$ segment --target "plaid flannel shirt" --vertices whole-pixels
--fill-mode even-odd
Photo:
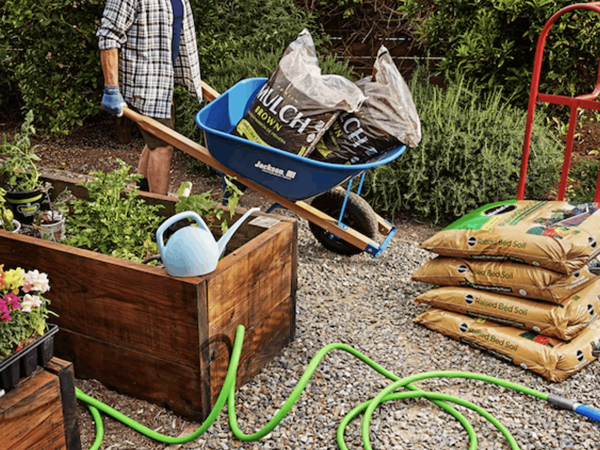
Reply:
[[[107,0],[100,26],[97,31],[100,50],[119,48],[119,83],[124,100],[131,106],[143,114],[153,118],[170,118],[174,84],[176,82],[186,87],[191,95],[196,95],[201,102],[202,94],[199,59],[193,17],[189,0],[182,0],[184,12],[179,53],[175,63],[172,59],[173,14],[171,0]]]

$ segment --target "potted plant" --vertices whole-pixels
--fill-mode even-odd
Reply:
[[[51,313],[48,309],[50,302],[44,295],[50,288],[47,275],[36,270],[25,271],[21,268],[6,270],[0,264],[0,389],[8,390],[22,378],[31,374],[40,360],[44,364],[51,358],[53,347],[52,336],[56,333],[57,329],[55,325],[48,325],[47,320]]]
[[[2,188],[0,188],[0,228],[10,232],[17,233],[20,231],[21,225],[14,217],[13,211],[5,206],[6,198],[5,200],[6,191]]]
[[[65,225],[66,217],[69,211],[68,201],[75,199],[70,190],[66,188],[53,200],[50,195],[50,190],[54,187],[48,182],[44,182],[41,187],[42,190],[45,195],[48,209],[39,209],[36,213],[33,223],[41,238],[55,242],[63,241],[65,234]]]
[[[5,176],[6,201],[11,207],[16,218],[22,223],[31,224],[35,214],[40,208],[43,195],[41,188],[40,173],[35,163],[41,159],[35,153],[37,146],[32,146],[30,138],[36,131],[33,125],[33,110],[26,115],[25,120],[21,127],[21,133],[16,133],[12,141],[8,140],[6,134],[3,135],[3,140],[0,146],[0,155],[5,158],[0,166],[0,175]]]

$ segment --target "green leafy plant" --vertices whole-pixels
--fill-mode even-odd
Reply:
[[[21,348],[27,339],[43,336],[47,329],[47,319],[52,313],[49,309],[50,302],[44,295],[50,288],[47,275],[36,270],[26,272],[21,268],[6,270],[0,264],[0,359],[5,358]]]
[[[3,136],[3,141],[0,147],[0,155],[5,158],[0,166],[0,173],[6,176],[5,184],[12,190],[15,191],[25,192],[34,190],[40,187],[40,173],[36,163],[41,160],[35,153],[37,146],[32,145],[31,138],[36,132],[33,122],[34,116],[31,110],[26,116],[25,120],[21,126],[21,133],[16,133],[12,141],[9,141],[5,133]]]
[[[550,17],[562,8],[573,3],[569,0],[518,1],[512,0],[481,1],[476,0],[404,0],[398,8],[415,26],[417,36],[437,55],[442,56],[437,68],[442,72],[459,70],[479,86],[491,89],[501,87],[505,92],[514,93],[513,100],[524,106],[528,97],[536,45],[543,27]],[[546,42],[540,92],[574,95],[592,92],[596,79],[597,58],[600,48],[600,18],[597,13],[580,10],[562,16],[551,29]]]
[[[327,51],[326,46],[322,45],[328,38],[311,14],[296,5],[293,0],[191,0],[196,19],[202,75],[205,81],[219,92],[223,92],[242,79],[254,77],[269,77],[276,67],[287,45],[294,40],[303,28],[310,29],[317,49],[321,51],[319,57],[323,73],[336,73],[350,77],[351,70],[346,62],[339,61]],[[180,88],[177,93],[177,131],[195,141],[202,142],[202,133],[194,120],[199,108],[197,100],[189,96],[184,88]],[[191,165],[196,168],[201,167],[202,163],[192,160]]]
[[[3,188],[0,188],[0,226],[5,230],[10,232],[14,230],[14,225],[12,221],[14,219],[14,215],[11,209],[4,206],[6,202],[5,196],[6,192]]]
[[[66,133],[75,126],[81,125],[86,117],[99,113],[102,79],[96,33],[105,4],[105,0],[88,0],[84,2],[68,0],[41,1],[35,0],[6,0],[0,3],[0,48],[0,74],[8,86],[7,91],[18,93],[18,102],[24,111],[34,110],[37,122],[41,127],[53,133]]]
[[[570,175],[569,180],[573,183],[571,187],[567,189],[566,196],[573,201],[586,202],[592,202],[594,198],[599,168],[600,168],[600,163],[591,159],[581,158],[572,164],[569,174]]]
[[[196,15],[200,57],[203,67],[203,72],[208,82],[221,93],[243,77],[269,76],[285,48],[305,26],[315,30],[314,20],[303,9],[296,6],[293,0],[190,0]]]
[[[65,216],[69,213],[69,206],[68,202],[75,199],[75,197],[71,191],[67,187],[53,199],[50,192],[53,188],[52,183],[48,182],[44,182],[41,187],[42,190],[46,198],[46,202],[48,205],[48,211]]]
[[[226,212],[223,208],[219,207],[212,198],[212,191],[208,191],[201,194],[190,194],[191,183],[187,182],[183,182],[178,190],[179,201],[175,206],[177,214],[184,211],[194,211],[202,217],[208,227],[212,228],[219,227],[221,233],[225,233],[228,228],[228,220],[223,220]],[[224,179],[226,184],[226,200],[229,211],[229,219],[233,219],[235,215],[235,209],[239,203],[239,199],[243,192],[237,187],[232,179],[226,176]]]
[[[449,222],[486,203],[515,198],[519,175],[526,118],[526,112],[505,102],[500,91],[485,94],[478,91],[461,76],[451,77],[445,90],[429,83],[422,67],[408,83],[422,124],[422,140],[418,148],[408,148],[402,156],[392,164],[367,172],[366,195],[374,209],[393,216],[401,212],[434,224]],[[544,124],[544,117],[538,113],[533,127],[526,193],[527,198],[538,198],[546,194],[552,184],[557,180],[561,149],[559,141]]]
[[[162,220],[158,213],[163,205],[151,205],[138,195],[135,183],[142,176],[129,173],[130,167],[119,159],[120,168],[108,174],[100,171],[92,172],[93,180],[79,184],[87,189],[89,199],[75,199],[68,202],[71,212],[67,217],[65,244],[97,251],[101,253],[134,261],[141,262],[150,255],[158,253],[158,248],[153,238]],[[130,190],[125,190],[131,186]]]

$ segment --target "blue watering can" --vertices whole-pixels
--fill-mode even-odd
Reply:
[[[156,236],[161,258],[168,274],[175,277],[185,277],[200,276],[210,273],[216,269],[219,259],[230,239],[247,217],[260,208],[252,208],[230,227],[226,233],[217,242],[208,227],[200,216],[192,211],[184,211],[169,218],[158,228]],[[169,239],[165,246],[163,239],[163,234],[171,225],[181,220],[192,218],[199,226],[187,226],[176,231]]]

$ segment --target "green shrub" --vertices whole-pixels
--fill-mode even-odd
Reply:
[[[80,126],[85,118],[100,114],[100,103],[103,81],[96,35],[106,0],[73,1],[69,0],[6,0],[0,4],[0,88],[0,105],[6,102],[9,92],[18,92],[18,103],[23,111],[33,110],[40,129],[56,133],[66,133],[76,126]],[[196,24],[202,74],[206,82],[221,92],[242,78],[269,75],[275,67],[286,45],[294,39],[302,28],[309,26],[317,43],[321,42],[323,33],[307,13],[294,5],[293,0],[191,0]],[[181,94],[182,108],[186,115],[179,123],[177,131],[197,133],[193,115],[186,112],[198,110],[198,102]],[[323,70],[350,72],[345,65],[331,60],[324,61]]]
[[[510,105],[504,101],[500,91],[480,95],[462,76],[449,79],[447,89],[443,90],[423,80],[421,68],[409,84],[422,124],[422,140],[418,148],[410,148],[394,163],[367,172],[366,195],[374,209],[392,216],[401,212],[434,224],[451,221],[486,203],[516,197],[526,117],[525,111]],[[533,130],[526,197],[537,198],[544,195],[557,178],[561,151],[558,141],[543,124],[543,118],[538,113]]]
[[[242,78],[261,76],[268,76],[274,68],[285,47],[292,41],[303,28],[308,27],[315,31],[316,27],[310,16],[301,9],[295,6],[293,0],[230,0],[225,2],[216,0],[191,0],[197,24],[200,57],[204,78],[220,93]]]
[[[0,74],[11,91],[18,91],[23,111],[33,110],[37,121],[44,128],[52,132],[65,132],[77,125],[81,125],[84,118],[99,112],[100,89],[103,84],[95,31],[99,23],[105,0],[88,0],[84,2],[68,0],[5,0],[0,6]]]
[[[525,104],[529,91],[536,44],[542,28],[551,16],[565,6],[572,4],[573,0],[551,0],[529,1],[503,0],[490,1],[470,0],[405,0],[399,8],[416,27],[418,36],[423,39],[434,53],[443,57],[438,67],[442,71],[459,69],[468,78],[473,78],[478,85],[490,88],[501,87],[507,92],[516,93],[515,100]],[[579,10],[576,14],[568,13],[562,16],[551,30],[546,42],[540,92],[557,93],[572,95],[592,92],[596,76],[597,58],[600,48],[600,18],[598,14]]]
[[[600,167],[600,163],[596,161],[588,159],[580,159],[572,164],[569,174],[569,181],[576,181],[575,186],[567,190],[566,197],[574,201],[587,202],[593,202],[596,188],[598,173]]]
[[[258,77],[268,77],[275,69],[287,45],[294,40],[303,28],[309,28],[318,49],[322,49],[321,45],[327,37],[309,14],[294,5],[294,0],[233,0],[225,2],[214,0],[191,0],[196,16],[200,57],[203,79],[219,92],[223,92],[243,78]],[[179,124],[177,128],[181,133],[197,141],[201,140],[201,133],[194,123],[194,117],[199,108],[196,100],[186,97],[185,90],[180,90],[178,97],[178,112]],[[324,53],[320,58],[323,73],[336,73],[350,77],[351,69],[343,62],[338,62]]]

